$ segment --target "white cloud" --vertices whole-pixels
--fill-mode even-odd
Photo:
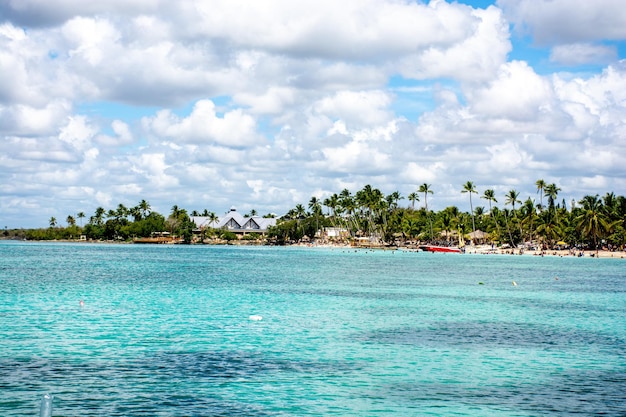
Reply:
[[[515,24],[517,30],[523,33],[529,33],[540,43],[562,43],[567,44],[583,42],[591,42],[604,39],[613,40],[621,40],[626,39],[626,9],[622,0],[596,0],[592,1],[582,0],[497,0],[497,4],[503,8],[508,19]]]
[[[484,10],[477,9],[471,13],[476,20],[471,32],[463,39],[458,42],[440,46],[432,45],[423,52],[409,55],[401,61],[401,71],[405,76],[422,79],[429,78],[448,77],[468,81],[490,79],[504,61],[511,48],[507,23],[504,19],[500,10],[494,7]]]
[[[163,6],[159,0],[109,0],[106,2],[87,2],[80,0],[59,0],[52,2],[44,0],[20,0],[0,3],[0,15],[6,16],[22,24],[30,26],[43,26],[59,24],[77,15],[93,15],[105,13],[133,14],[142,11],[154,11]]]
[[[509,140],[502,143],[486,147],[486,150],[489,155],[489,159],[482,164],[481,170],[488,175],[510,175],[516,177],[515,173],[535,168],[532,156],[521,147],[519,142]]]
[[[196,102],[189,117],[181,118],[168,110],[161,110],[154,118],[146,118],[142,121],[146,129],[158,136],[181,142],[216,144],[236,147],[253,145],[259,142],[261,138],[256,132],[256,124],[254,118],[240,109],[228,111],[221,118],[217,113],[214,103],[210,100],[201,100]]]
[[[187,12],[198,13],[200,19],[187,30],[209,37],[225,37],[234,45],[258,48],[296,56],[309,56],[327,58],[377,59],[381,56],[397,55],[418,49],[428,48],[432,44],[447,44],[457,42],[465,37],[473,21],[466,6],[452,5],[442,2],[432,2],[428,5],[388,1],[363,0],[350,0],[339,3],[328,0],[316,1],[308,0],[295,3],[278,0],[246,3],[244,8],[241,2],[223,0],[210,3],[197,3],[195,8],[190,8]]]
[[[148,179],[151,186],[158,190],[162,191],[172,187],[178,186],[179,182],[177,178],[169,173],[171,166],[166,163],[166,155],[162,153],[144,153],[138,156],[129,158],[129,161],[132,165],[130,170]]]
[[[317,114],[324,115],[333,120],[339,119],[348,124],[358,126],[379,125],[391,119],[392,115],[389,111],[389,107],[392,101],[390,95],[382,91],[340,91],[333,95],[322,98],[313,105],[313,111]]]
[[[428,163],[420,163],[410,162],[402,174],[408,181],[415,184],[432,183],[438,182],[445,174],[446,169],[448,168],[446,163],[441,161]]]
[[[594,63],[608,63],[614,61],[617,57],[617,50],[614,46],[596,45],[588,43],[577,43],[575,44],[557,45],[552,50],[550,56],[550,61],[561,64],[573,66]]]
[[[15,104],[6,106],[0,105],[0,134],[6,134],[30,136],[37,135],[49,135],[54,134],[59,127],[60,123],[67,117],[71,108],[68,102],[56,100],[46,104],[44,107],[35,107],[25,104]]]
[[[502,65],[496,77],[485,87],[468,92],[470,106],[473,112],[492,118],[503,118],[509,120],[537,120],[540,116],[540,112],[549,110],[552,100],[552,90],[549,81],[537,74],[524,62],[514,61],[509,63]]]
[[[129,126],[122,121],[118,120],[114,120],[111,124],[111,128],[116,136],[104,135],[98,135],[95,139],[95,141],[102,145],[107,146],[118,146],[127,145],[133,142],[134,138]]]
[[[68,119],[67,125],[62,128],[59,134],[59,140],[68,144],[80,151],[86,150],[91,144],[91,140],[94,136],[96,132],[96,129],[88,124],[87,117],[79,115]]]
[[[81,56],[90,66],[96,66],[102,63],[105,53],[104,49],[109,48],[120,40],[120,35],[114,26],[108,20],[100,19],[77,17],[66,23],[62,29],[62,33],[69,43],[69,57],[75,59]]]
[[[267,91],[260,95],[242,92],[234,95],[232,100],[239,105],[251,107],[251,112],[257,114],[279,114],[287,110],[288,107],[293,104],[296,98],[296,92],[293,88],[279,87],[270,87]]]

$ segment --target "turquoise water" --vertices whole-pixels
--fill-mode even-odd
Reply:
[[[41,397],[46,391],[55,395],[53,416],[519,416],[626,415],[626,259],[607,259],[445,254],[306,248],[110,245],[0,242],[0,416],[37,416]]]

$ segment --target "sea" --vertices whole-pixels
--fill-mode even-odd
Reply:
[[[0,417],[38,416],[43,395],[53,395],[51,416],[595,416],[626,416],[626,259],[460,254],[343,248],[4,242],[0,242]]]

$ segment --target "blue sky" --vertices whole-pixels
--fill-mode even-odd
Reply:
[[[0,227],[45,227],[52,216],[61,222],[81,211],[90,217],[97,207],[133,206],[145,198],[155,210],[167,215],[174,204],[191,211],[208,209],[222,216],[232,205],[243,211],[283,213],[314,196],[322,199],[345,188],[356,191],[368,183],[386,193],[397,191],[406,196],[427,182],[435,191],[428,205],[436,210],[452,205],[469,210],[461,185],[471,179],[481,191],[492,187],[501,202],[511,188],[537,201],[536,179],[557,184],[568,203],[587,194],[626,193],[626,12],[620,0],[395,1],[387,0],[308,1],[262,0],[241,7],[231,1],[112,0],[104,2],[22,0],[0,3],[0,170]]]

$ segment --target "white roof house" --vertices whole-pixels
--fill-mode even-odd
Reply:
[[[276,225],[276,218],[266,218],[258,216],[245,217],[238,213],[235,208],[231,208],[231,210],[221,218],[214,222],[211,222],[209,217],[199,216],[191,216],[190,218],[196,225],[200,229],[206,228],[225,229],[235,233],[249,233],[253,232],[260,233],[266,233],[268,228]]]

